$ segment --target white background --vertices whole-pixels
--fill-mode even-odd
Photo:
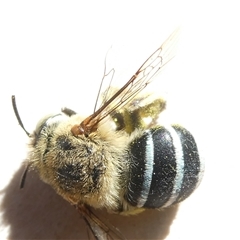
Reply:
[[[21,164],[26,156],[27,138],[17,122],[11,107],[11,95],[16,94],[18,107],[24,124],[28,131],[32,131],[37,121],[49,112],[58,112],[63,105],[85,114],[91,113],[103,71],[105,55],[108,49],[113,45],[113,56],[117,51],[115,69],[133,74],[141,64],[167,37],[177,26],[182,25],[181,43],[177,57],[155,81],[161,92],[165,85],[169,100],[169,110],[176,121],[182,123],[193,132],[206,163],[206,173],[202,184],[198,190],[177,209],[167,210],[163,212],[151,211],[132,217],[122,217],[98,212],[119,228],[129,238],[204,239],[239,239],[238,227],[239,207],[239,141],[239,58],[240,54],[239,9],[237,1],[121,1],[116,3],[112,1],[89,1],[85,3],[78,1],[0,1],[0,63],[1,149],[0,170],[1,208],[0,239],[28,239],[32,238],[49,239],[85,238],[87,234],[85,223],[71,207],[33,174],[29,174],[24,190],[19,190],[18,186],[23,169]],[[123,83],[129,79],[123,78]]]

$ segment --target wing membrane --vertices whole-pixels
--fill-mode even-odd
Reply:
[[[121,233],[120,231],[113,226],[108,226],[99,219],[91,210],[88,206],[84,205],[78,205],[76,207],[78,211],[84,218],[86,222],[93,234],[96,240],[118,239],[122,240],[126,239]]]
[[[148,58],[131,78],[127,83],[109,98],[105,99],[103,105],[90,116],[82,122],[79,126],[80,130],[76,132],[76,128],[72,131],[74,135],[77,135],[85,133],[89,134],[91,132],[96,130],[98,123],[116,110],[123,106],[130,101],[150,83],[153,79],[156,74],[174,57],[178,41],[180,29],[179,28],[174,31],[162,45]]]

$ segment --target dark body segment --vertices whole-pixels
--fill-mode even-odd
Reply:
[[[196,187],[199,180],[200,164],[200,159],[195,141],[192,135],[185,129],[177,125],[171,126],[159,126],[146,131],[139,137],[135,139],[130,145],[131,158],[130,171],[130,179],[125,197],[130,204],[137,207],[152,208],[156,208],[167,207],[183,200],[189,196]]]

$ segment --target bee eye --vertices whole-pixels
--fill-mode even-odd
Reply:
[[[76,147],[72,145],[72,144],[67,137],[63,136],[60,136],[57,140],[57,145],[63,150],[68,151],[66,150],[71,150],[76,149]]]
[[[39,121],[36,127],[35,132],[36,137],[37,137],[41,134],[46,132],[45,131],[49,129],[50,126],[56,126],[61,122],[67,118],[65,115],[61,114],[57,114],[55,115],[48,115],[44,117],[44,118]]]

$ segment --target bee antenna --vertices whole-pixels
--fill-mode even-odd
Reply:
[[[25,184],[26,177],[29,169],[29,165],[27,165],[25,169],[21,178],[20,187],[20,189],[24,189],[23,188]]]
[[[12,97],[12,104],[14,112],[19,124],[21,127],[25,132],[28,136],[29,138],[30,134],[29,133],[25,128],[22,122],[19,114],[18,111],[16,103],[16,99],[14,94]]]

